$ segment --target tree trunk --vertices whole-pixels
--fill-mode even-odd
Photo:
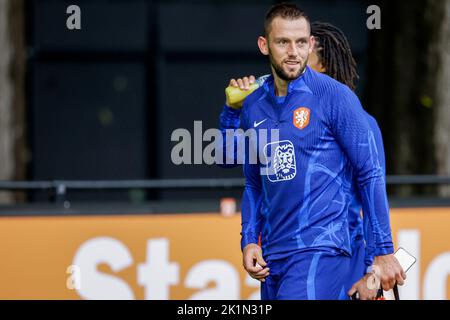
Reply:
[[[436,46],[436,49],[440,58],[436,80],[436,103],[437,107],[435,143],[436,147],[437,169],[437,173],[441,175],[450,175],[450,1],[442,1],[444,8],[443,7],[444,18],[442,22],[439,39]],[[446,186],[439,189],[442,196],[450,197],[450,186]]]
[[[25,114],[24,91],[25,53],[24,5],[23,0],[0,0],[0,165],[0,180],[25,179],[25,163],[26,159],[25,138]],[[0,203],[8,203],[13,202],[14,196],[8,192],[2,192],[0,195]]]
[[[382,20],[382,30],[370,31],[370,62],[368,68],[368,82],[365,98],[368,109],[379,121],[383,134],[386,150],[387,174],[449,174],[449,163],[448,141],[450,133],[448,123],[448,91],[450,84],[448,77],[449,70],[448,57],[449,40],[448,35],[448,1],[436,0],[411,1],[406,4],[402,1],[383,0],[379,2],[381,8]],[[407,187],[397,190],[397,194],[408,196],[415,193],[422,194],[437,192],[435,187]]]

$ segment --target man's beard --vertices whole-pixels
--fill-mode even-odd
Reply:
[[[285,81],[292,81],[298,78],[304,71],[306,67],[307,63],[307,58],[306,61],[302,64],[301,64],[299,69],[297,73],[292,76],[288,75],[283,69],[281,65],[279,65],[273,60],[272,55],[269,48],[269,57],[271,65],[272,65],[273,69],[278,77]]]

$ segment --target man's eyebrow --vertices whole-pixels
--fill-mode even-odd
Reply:
[[[275,41],[286,40],[290,40],[286,37],[275,37],[274,39]]]
[[[286,37],[275,37],[274,39],[275,41],[286,40],[290,41],[290,39]],[[296,42],[302,40],[306,40],[306,41],[310,38],[307,36],[303,37],[297,38],[295,40]]]

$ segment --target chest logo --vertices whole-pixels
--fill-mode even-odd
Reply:
[[[274,182],[286,181],[293,179],[296,175],[296,170],[295,151],[294,146],[291,141],[287,140],[283,141],[279,141],[267,144],[265,147],[264,153],[266,157],[267,165],[265,175],[267,175],[269,181]]]
[[[266,121],[268,119],[265,119],[259,122],[254,121],[254,127],[256,128],[257,127]]]
[[[309,124],[310,119],[310,115],[311,113],[309,108],[303,107],[301,107],[293,111],[293,122],[294,126],[301,130],[308,126]]]

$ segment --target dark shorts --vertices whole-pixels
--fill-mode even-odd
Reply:
[[[346,287],[346,292],[351,289],[352,286],[365,275],[366,271],[365,258],[365,245],[363,239],[357,239],[352,244],[352,255],[349,269],[349,273],[347,282]]]
[[[348,299],[345,289],[349,280],[348,277],[351,261],[350,257],[341,253],[324,251],[309,251],[305,252],[298,252],[286,258],[267,262],[270,269],[270,274],[266,279],[266,281],[261,283],[261,300],[327,300]]]

